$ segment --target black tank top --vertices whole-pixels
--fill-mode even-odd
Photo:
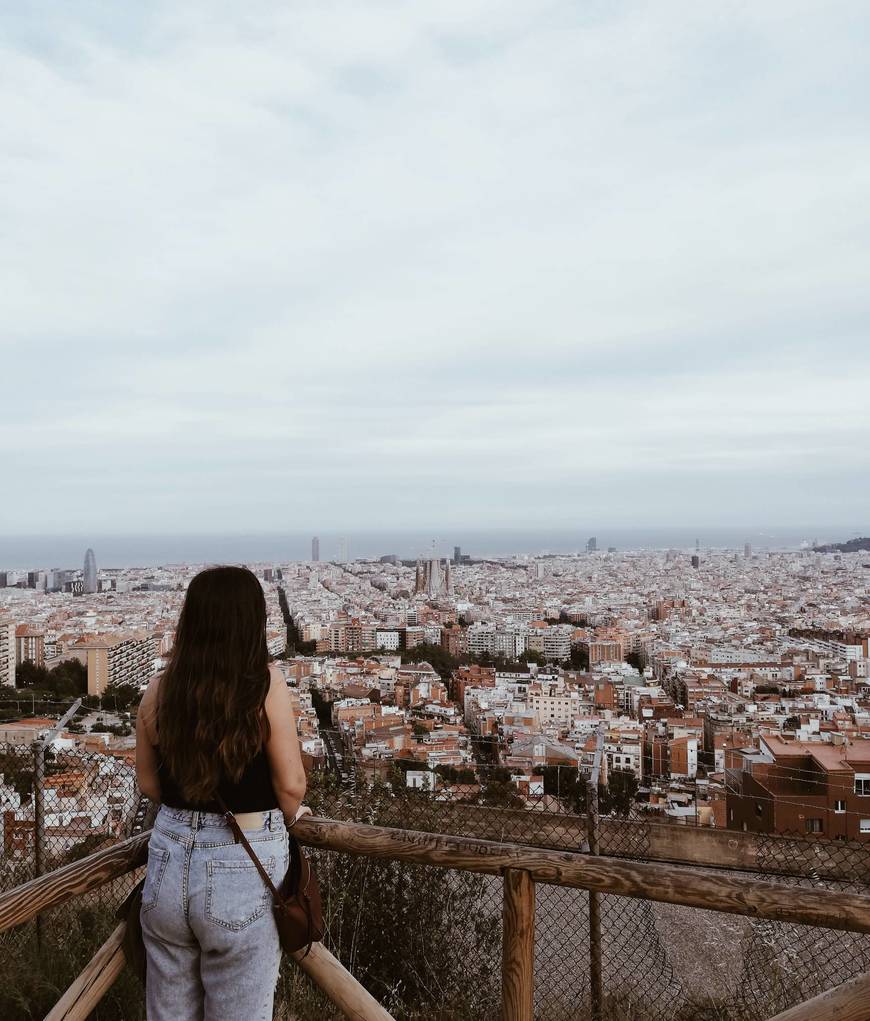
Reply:
[[[236,812],[268,811],[279,807],[272,781],[271,772],[264,747],[262,747],[246,767],[238,783],[233,783],[223,776],[219,782],[218,792],[230,810]],[[212,812],[221,812],[220,806],[214,801],[194,803],[184,798],[179,787],[165,765],[160,754],[159,746],[155,746],[161,790],[161,803],[170,807]]]

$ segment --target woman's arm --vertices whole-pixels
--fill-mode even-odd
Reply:
[[[272,733],[266,745],[266,754],[270,767],[274,789],[281,809],[285,816],[288,824],[292,824],[301,805],[306,789],[306,780],[301,757],[301,751],[292,704],[285,679],[278,668],[272,667],[271,671],[271,685],[264,705]]]
[[[157,687],[159,682],[159,677],[153,679],[146,689],[139,706],[136,718],[136,780],[141,793],[155,803],[159,803],[161,794],[157,768],[157,760],[151,738],[153,730],[151,723],[155,712]]]

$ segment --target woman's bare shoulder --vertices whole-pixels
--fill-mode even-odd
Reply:
[[[157,673],[149,682],[143,695],[139,706],[146,732],[152,744],[156,744],[156,728],[155,724],[157,713],[159,685],[162,678],[162,673]]]
[[[271,690],[282,685],[286,686],[286,679],[281,667],[275,662],[273,661],[268,664],[270,679],[270,690]]]

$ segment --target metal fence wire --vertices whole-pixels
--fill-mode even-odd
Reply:
[[[8,889],[84,857],[148,827],[156,810],[137,790],[133,758],[127,754],[112,754],[54,747],[43,748],[37,743],[24,745],[0,744],[0,805],[2,809],[2,854],[0,858],[0,890]],[[85,895],[81,902],[115,907],[135,882],[135,876],[124,876]]]
[[[743,1005],[758,1017],[771,1016],[870,969],[870,935],[762,920],[753,920],[744,946],[741,984]],[[870,846],[853,842],[810,839],[798,834],[758,837],[758,867],[762,878],[786,886],[835,890],[870,895]],[[795,875],[797,862],[804,875]]]
[[[664,1021],[671,1018],[762,1019],[870,968],[870,937],[809,927],[737,919],[710,912],[606,895],[600,897],[601,1021]],[[500,878],[312,849],[323,895],[327,946],[398,1020],[434,1018],[438,1021],[486,1021],[498,1015],[501,990],[502,884]],[[590,822],[575,771],[549,773],[543,789],[514,782],[505,768],[477,765],[470,774],[442,773],[436,788],[412,786],[421,778],[395,767],[374,778],[351,772],[344,779],[327,770],[310,775],[306,800],[316,814],[336,819],[590,853]],[[137,790],[132,755],[52,747],[41,757],[31,745],[0,745],[2,826],[0,890],[10,888],[150,827],[155,809]],[[590,964],[594,940],[588,892],[536,884],[535,1017],[543,1021],[589,1021],[594,1016]],[[791,886],[814,886],[868,893],[870,847],[836,842],[771,836],[760,840],[759,877]],[[105,936],[105,921],[138,877],[131,874],[76,900],[75,924],[82,930],[79,969]],[[632,809],[602,832],[600,853],[638,861],[650,860],[651,815]],[[286,995],[277,1012],[304,1021],[333,1016],[330,1008],[299,980],[281,980]],[[39,940],[39,929],[32,922],[0,937],[0,954],[25,960],[23,946]],[[729,962],[729,991],[714,998],[698,993],[718,955]],[[719,949],[692,938],[701,915],[709,932],[723,933]],[[101,1018],[141,1016],[141,1001],[132,1006],[102,1009]],[[3,1016],[34,1017],[23,1008]],[[50,928],[56,909],[41,923]]]

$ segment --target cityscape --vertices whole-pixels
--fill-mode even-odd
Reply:
[[[601,550],[590,536],[581,554],[478,558],[457,546],[442,557],[434,540],[429,556],[407,561],[389,553],[377,559],[320,560],[320,537],[313,536],[310,560],[247,564],[261,580],[268,608],[267,647],[288,680],[307,769],[333,771],[343,784],[372,780],[400,767],[405,784],[443,798],[479,801],[494,768],[501,770],[516,803],[566,810],[545,779],[552,768],[588,782],[601,741],[602,787],[620,787],[631,811],[672,825],[870,841],[870,543],[770,553],[751,548],[636,551]],[[67,753],[68,768],[52,788],[44,825],[55,844],[68,850],[87,833],[119,833],[140,808],[131,779],[134,750],[131,716],[146,685],[167,661],[186,584],[203,565],[102,569],[90,547],[80,569],[0,571],[0,745],[28,745],[52,729],[76,697],[84,701],[52,744]],[[0,785],[5,865],[32,852],[33,806],[8,777]],[[93,800],[93,768],[72,769],[75,753],[98,757],[105,798]]]

